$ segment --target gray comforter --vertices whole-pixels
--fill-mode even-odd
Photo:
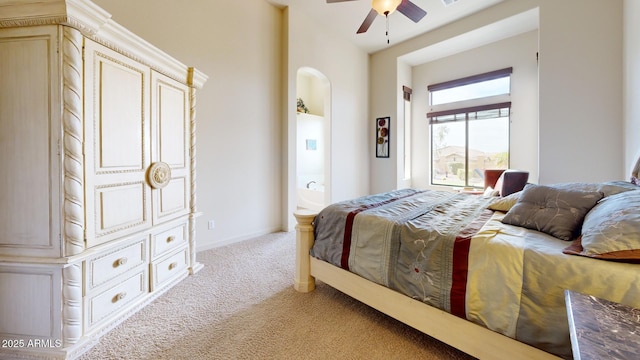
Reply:
[[[315,221],[315,242],[311,252],[312,256],[341,267],[370,280],[447,311],[451,312],[451,295],[455,262],[454,255],[466,256],[466,250],[455,252],[456,243],[464,242],[464,233],[474,234],[492,212],[485,208],[493,199],[465,194],[440,191],[420,191],[412,189],[404,189],[387,193],[368,196],[332,205],[320,212]],[[475,232],[468,229],[475,226]],[[481,222],[473,222],[479,218]]]
[[[502,223],[505,213],[485,209],[495,199],[474,195],[437,191],[421,191],[407,189],[350,200],[329,206],[319,213],[315,220],[315,240],[311,255],[428,304],[513,338],[566,358],[571,358],[571,348],[563,290],[568,289],[636,307],[640,306],[640,277],[637,264],[603,261],[562,253],[569,243],[541,232]]]

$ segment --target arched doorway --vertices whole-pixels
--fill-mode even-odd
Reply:
[[[307,209],[313,211],[318,211],[331,202],[330,163],[330,126],[331,122],[330,85],[328,78],[318,70],[307,67],[303,67],[297,70],[296,83],[296,98],[297,102],[296,121],[296,139],[295,143],[296,159],[296,178],[295,183],[296,209]]]

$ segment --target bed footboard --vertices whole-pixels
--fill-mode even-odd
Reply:
[[[315,218],[317,213],[311,211],[299,210],[293,213],[297,221],[296,230],[296,266],[294,282],[294,287],[297,291],[306,293],[315,290],[315,279],[311,276],[310,261],[310,256],[309,252],[314,242],[314,231],[312,223]]]

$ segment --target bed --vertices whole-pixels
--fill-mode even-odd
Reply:
[[[632,183],[638,179],[635,170],[631,182],[583,183],[556,184],[549,186],[527,184],[523,190],[504,197],[498,197],[439,191],[405,189],[363,197],[330,205],[318,213],[301,210],[294,214],[298,222],[295,289],[302,292],[312,291],[319,280],[396,319],[477,358],[504,359],[572,358],[564,292],[569,289],[639,308],[640,302],[640,187]]]

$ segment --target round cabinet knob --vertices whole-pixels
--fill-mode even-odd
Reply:
[[[167,243],[170,243],[174,241],[175,240],[175,236],[171,235],[173,236],[169,236],[166,240]]]
[[[147,178],[150,186],[155,189],[161,189],[165,187],[169,183],[171,179],[171,168],[167,163],[163,162],[157,162],[152,164],[149,168]]]
[[[178,263],[176,262],[174,262],[170,264],[169,263],[168,270],[172,270],[178,266]]]

